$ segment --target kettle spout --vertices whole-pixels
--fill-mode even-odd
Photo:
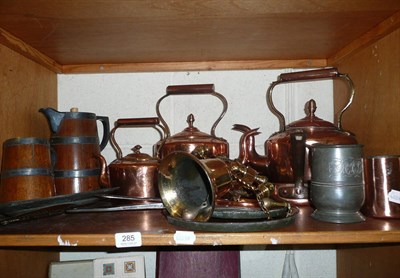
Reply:
[[[99,154],[100,155],[94,155],[99,159],[100,163],[100,167],[101,167],[99,178],[99,183],[100,187],[105,188],[109,188],[110,186],[109,176],[107,164],[106,160],[103,156]]]
[[[256,150],[255,143],[255,137],[253,136],[260,134],[258,130],[259,128],[252,129],[244,125],[239,124],[235,124],[232,129],[237,131],[244,132],[240,139],[239,144],[239,155],[237,159],[242,164],[249,166],[253,168],[261,174],[266,175],[269,162],[268,161],[267,156],[263,156],[258,154]]]
[[[42,108],[38,111],[44,114],[48,122],[52,133],[57,133],[60,126],[60,124],[63,119],[65,115],[65,113],[64,112],[60,112],[52,108]]]

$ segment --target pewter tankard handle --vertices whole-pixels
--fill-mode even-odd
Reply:
[[[267,104],[272,113],[277,116],[280,124],[280,128],[279,132],[285,131],[286,126],[285,119],[282,113],[278,111],[273,103],[272,96],[272,92],[275,86],[279,84],[292,82],[296,82],[312,80],[332,78],[340,78],[344,79],[347,83],[350,91],[350,95],[348,103],[342,109],[339,113],[337,121],[338,129],[342,131],[341,119],[343,114],[348,108],[352,103],[355,92],[353,82],[347,74],[342,74],[338,72],[337,68],[325,68],[327,69],[314,70],[298,72],[280,74],[277,81],[272,82],[269,88],[268,88],[266,96]]]

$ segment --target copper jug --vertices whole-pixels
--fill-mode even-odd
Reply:
[[[134,152],[123,157],[122,155],[122,151],[115,139],[115,133],[117,129],[122,128],[134,127],[135,128],[145,128],[150,127],[156,129],[163,137],[163,129],[159,124],[159,120],[156,116],[151,118],[141,118],[119,119],[115,122],[115,126],[110,133],[110,142],[116,153],[117,159],[110,163],[107,168],[105,159],[101,156],[102,164],[102,169],[100,179],[102,184],[107,187],[119,187],[118,193],[121,195],[142,198],[159,198],[159,192],[157,186],[157,180],[159,161],[157,157],[153,157],[147,154],[140,152],[141,146],[137,144],[132,150]]]
[[[225,139],[217,137],[215,134],[215,129],[225,114],[227,109],[228,104],[224,96],[214,91],[214,84],[199,84],[197,85],[182,85],[168,86],[165,95],[159,99],[156,105],[156,111],[157,115],[165,129],[166,134],[165,138],[154,145],[154,151],[159,150],[159,158],[162,158],[175,151],[181,151],[191,153],[200,145],[202,150],[206,150],[208,156],[216,156],[220,155],[228,157],[229,155],[229,144]],[[223,110],[212,126],[210,134],[202,132],[194,126],[194,117],[192,113],[187,117],[188,127],[181,132],[174,135],[171,135],[169,127],[162,116],[159,107],[162,100],[169,96],[176,95],[192,95],[195,94],[208,94],[217,97],[223,103]]]
[[[56,193],[58,195],[70,194],[99,189],[100,162],[98,157],[108,142],[109,134],[109,121],[108,117],[102,116],[97,116],[93,113],[83,112],[78,112],[78,108],[72,108],[70,112],[60,112],[52,108],[43,108],[38,111],[44,114],[49,124],[51,132],[50,144],[54,152],[54,174]],[[100,143],[97,127],[97,121],[101,122],[103,128],[102,139]]]
[[[239,162],[249,165],[268,177],[270,181],[276,185],[276,196],[281,199],[288,201],[297,205],[308,205],[308,184],[311,179],[311,173],[309,163],[309,147],[316,143],[327,144],[358,144],[355,135],[342,129],[341,122],[342,115],[347,108],[351,105],[355,92],[353,84],[348,75],[339,73],[336,68],[328,68],[320,70],[315,70],[281,74],[276,81],[271,83],[266,95],[268,107],[274,115],[278,117],[280,127],[279,131],[271,135],[265,142],[265,155],[258,155],[255,149],[255,142],[254,136],[259,134],[258,129],[252,129],[243,125],[235,125],[233,129],[243,132],[240,142]],[[328,78],[340,78],[347,82],[350,92],[349,101],[339,113],[337,120],[337,126],[331,123],[318,118],[315,114],[317,106],[315,101],[311,99],[306,105],[307,116],[299,120],[286,125],[285,119],[282,113],[277,110],[272,101],[272,92],[275,86],[284,83],[315,80]]]

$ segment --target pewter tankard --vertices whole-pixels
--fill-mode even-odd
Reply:
[[[364,202],[365,196],[365,188],[363,170],[363,146],[358,144],[348,145],[338,145],[316,144],[311,147],[311,173],[310,200],[315,208],[316,208],[311,217],[321,221],[340,223],[348,223],[361,222],[366,219],[359,211]]]

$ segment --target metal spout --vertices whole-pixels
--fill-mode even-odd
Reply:
[[[60,112],[52,108],[42,108],[38,111],[44,114],[48,122],[52,133],[54,134],[58,132],[60,125],[61,122],[65,116],[65,112]]]
[[[268,157],[257,153],[255,145],[255,135],[261,134],[258,132],[258,128],[254,129],[250,129],[250,128],[244,125],[239,124],[235,124],[232,129],[237,131],[244,132],[240,139],[239,145],[239,156],[237,159],[241,164],[247,165],[255,169],[261,174],[265,175],[267,174],[267,170],[269,163]]]

